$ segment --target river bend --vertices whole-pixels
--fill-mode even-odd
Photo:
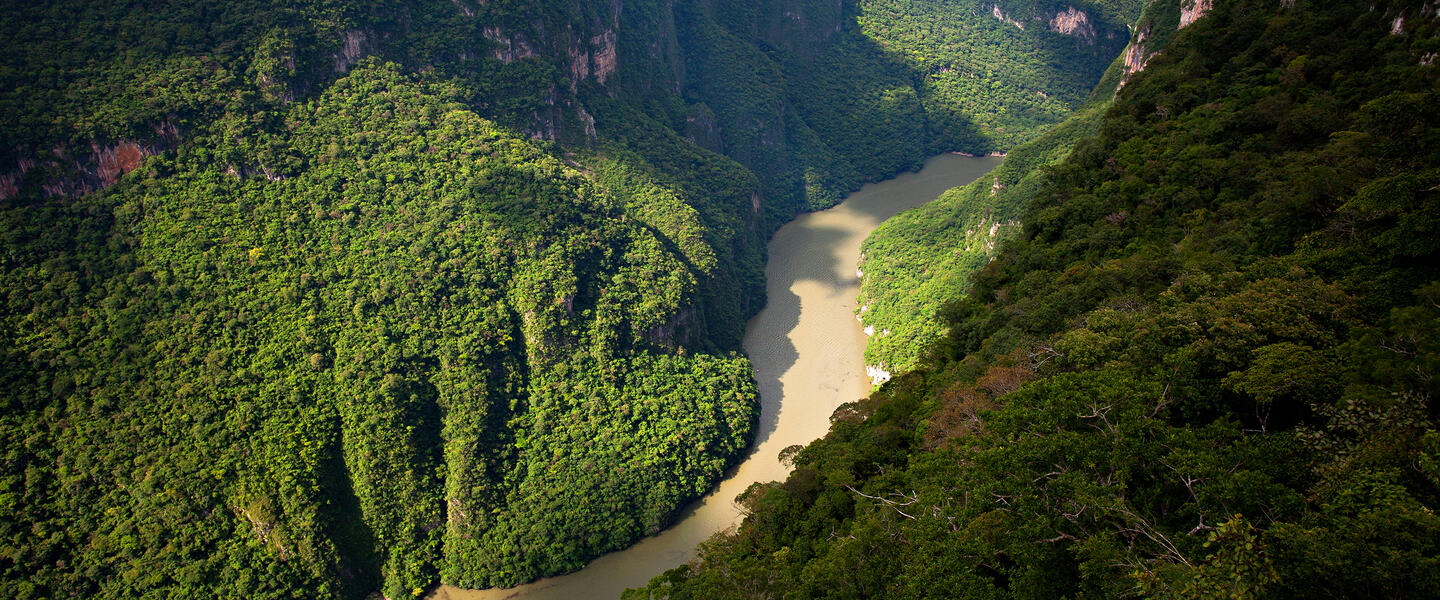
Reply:
[[[697,545],[715,533],[738,524],[742,516],[733,499],[755,482],[782,480],[790,470],[777,459],[780,450],[792,445],[809,443],[828,432],[830,414],[840,405],[866,396],[870,387],[863,360],[865,337],[854,315],[859,286],[856,269],[862,242],[884,219],[933,199],[946,190],[972,181],[999,164],[1000,159],[947,154],[928,159],[922,170],[863,187],[832,209],[802,215],[781,228],[770,241],[766,270],[768,303],[747,325],[744,348],[754,365],[763,411],[751,453],[713,491],[691,505],[671,527],[624,550],[601,556],[579,571],[508,589],[471,590],[442,586],[429,597],[433,600],[456,600],[617,598],[625,588],[644,586],[650,578],[692,559]]]

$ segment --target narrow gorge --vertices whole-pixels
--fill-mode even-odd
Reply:
[[[1321,3],[1298,0],[560,0],[408,0],[197,3],[45,0],[7,5],[0,49],[0,596],[8,598],[307,598],[616,597],[636,598],[1086,596],[1428,596],[1436,590],[1435,309],[1437,13],[1433,0]]]

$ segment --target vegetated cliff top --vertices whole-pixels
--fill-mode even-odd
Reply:
[[[1094,136],[1083,140],[1048,176],[1022,218],[1024,231],[976,276],[968,296],[945,312],[950,331],[919,370],[891,382],[869,398],[837,410],[828,436],[798,453],[794,474],[785,482],[755,488],[741,500],[751,513],[740,528],[709,541],[700,560],[667,573],[630,598],[1126,596],[1185,597],[1428,597],[1440,594],[1440,445],[1434,372],[1440,360],[1440,246],[1431,233],[1440,223],[1440,119],[1430,107],[1440,102],[1433,2],[1285,3],[1240,0],[1216,3],[1125,85]]]
[[[866,364],[880,380],[916,367],[930,344],[944,336],[948,326],[940,317],[942,306],[963,296],[970,278],[993,258],[1001,244],[1021,232],[1021,215],[1047,176],[1047,168],[1063,160],[1078,140],[1095,134],[1118,89],[1144,66],[1144,62],[1161,51],[1180,27],[1186,3],[1179,0],[1151,1],[1134,24],[1128,48],[1114,61],[1081,107],[1039,137],[1011,149],[1000,166],[966,186],[951,189],[932,202],[885,221],[867,239],[862,248],[862,284],[857,315],[868,329],[878,333],[867,339]]]
[[[860,183],[912,167],[931,151],[1002,145],[1000,127],[1039,129],[1067,110],[1033,91],[1086,89],[1104,43],[1084,41],[1091,29],[1021,31],[981,11],[943,15],[1004,43],[991,89],[946,86],[870,36],[856,15],[877,4],[798,0],[773,3],[628,1],[623,3],[391,0],[375,3],[170,3],[141,10],[127,2],[21,2],[0,17],[0,126],[8,135],[0,153],[0,291],[0,429],[7,467],[0,476],[0,595],[17,598],[167,595],[246,598],[404,596],[443,581],[469,587],[512,584],[572,569],[661,528],[744,451],[758,408],[748,362],[736,353],[746,318],[763,303],[762,246],[770,231],[802,210],[826,206]],[[973,91],[1002,104],[1045,109],[971,127]],[[1089,12],[1097,37],[1118,22]],[[900,14],[894,31],[921,31]]]

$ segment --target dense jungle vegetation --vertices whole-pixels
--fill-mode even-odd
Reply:
[[[627,594],[639,598],[1224,597],[1435,597],[1440,593],[1440,432],[1434,400],[1440,353],[1440,135],[1437,24],[1433,2],[1343,3],[1230,0],[1184,29],[1120,93],[1097,127],[1043,176],[1021,217],[1022,230],[941,314],[950,331],[923,356],[919,368],[835,413],[830,435],[795,454],[796,470],[786,482],[752,487],[741,499],[751,512],[742,526],[703,545],[700,559]]]
[[[702,492],[746,445],[757,402],[747,361],[733,352],[668,352],[652,338],[718,261],[698,232],[700,218],[668,192],[620,166],[600,164],[602,187],[522,139],[507,134],[453,102],[453,92],[407,81],[392,65],[364,64],[287,114],[288,132],[263,142],[295,162],[294,175],[273,181],[229,175],[197,147],[151,163],[93,202],[39,205],[11,213],[6,242],[33,253],[7,275],[7,302],[16,315],[7,352],[6,447],[18,469],[7,472],[5,507],[12,515],[7,552],[17,595],[126,595],[126,590],[197,586],[256,596],[341,592],[346,572],[383,576],[392,594],[427,587],[438,576],[476,586],[533,578],[657,530],[680,503]]]
[[[772,222],[787,221],[795,210],[826,208],[863,183],[917,168],[927,156],[948,151],[975,153],[1004,151],[1034,137],[1078,107],[1128,39],[1127,27],[1141,11],[1142,0],[1090,0],[1068,3],[1033,0],[1001,2],[923,0],[919,2],[795,0],[769,0],[765,2],[678,3],[673,6],[683,58],[669,67],[687,84],[681,95],[685,104],[664,106],[660,120],[686,123],[682,129],[699,144],[733,158],[759,175],[762,194],[772,200]],[[1078,7],[1086,15],[1088,28],[1066,34],[1051,29],[1050,21],[1059,12]],[[996,6],[1027,22],[1023,29],[992,15]],[[663,105],[647,98],[647,107]]]
[[[802,210],[829,206],[860,183],[914,167],[930,152],[1005,150],[1065,117],[1119,50],[1138,2],[1079,2],[1091,28],[1063,34],[1044,25],[1072,3],[998,2],[1024,29],[992,15],[992,3],[775,0],[768,2],[629,0],[624,3],[416,0],[197,3],[5,2],[0,50],[0,237],[0,449],[0,596],[17,599],[174,597],[281,598],[413,596],[442,580],[462,587],[508,585],[567,570],[660,528],[744,453],[758,410],[749,362],[737,352],[745,320],[763,304],[763,244],[770,232]]]
[[[1045,180],[1048,167],[1063,160],[1080,139],[1097,134],[1102,120],[1125,76],[1124,56],[1119,56],[1084,103],[1060,124],[1010,151],[1000,166],[968,185],[952,189],[928,204],[885,221],[867,238],[862,249],[862,288],[859,301],[863,323],[882,333],[867,340],[866,363],[894,373],[914,369],[926,347],[945,334],[947,326],[940,317],[941,307],[962,295],[970,278],[994,257],[998,245],[1020,232],[1020,217]],[[1147,5],[1133,29],[1144,34],[1132,37],[1132,45],[1148,55],[1162,50],[1179,27],[1181,0],[1158,0]]]
[[[1144,0],[1094,0],[1083,2],[913,2],[897,0],[869,0],[860,3],[858,22],[866,37],[901,57],[918,79],[914,94],[929,120],[930,152],[958,150],[974,153],[1005,151],[1031,139],[1062,120],[1086,99],[1095,83],[1130,38],[1126,26],[1134,22],[1145,4]],[[846,120],[829,120],[833,126],[842,126]],[[1069,73],[1084,73],[1085,77],[1075,78]]]

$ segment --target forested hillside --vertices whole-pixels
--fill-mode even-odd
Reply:
[[[1055,2],[1040,0],[1004,2],[868,0],[860,3],[858,22],[862,31],[886,50],[901,56],[917,78],[916,95],[930,122],[933,151],[960,150],[973,153],[1007,150],[1032,138],[1063,119],[1082,102],[1130,37],[1125,27],[1134,21],[1145,4],[1144,0],[1092,0],[1081,2]]]
[[[835,413],[830,435],[795,454],[796,471],[783,483],[755,486],[741,499],[751,512],[741,528],[709,541],[696,563],[670,571],[633,598],[853,598],[1129,596],[1184,597],[1432,597],[1440,594],[1440,431],[1437,426],[1435,371],[1440,364],[1440,194],[1440,95],[1434,6],[1426,2],[1335,3],[1234,0],[1216,2],[1123,87],[1098,128],[1046,175],[1021,218],[1023,229],[975,278],[967,296],[943,313],[950,330],[918,368]]]
[[[1144,65],[1134,65],[1132,55],[1146,56],[1161,52],[1180,25],[1182,8],[1195,6],[1180,0],[1160,0],[1150,3],[1132,28],[1135,32],[1125,53],[1116,58],[1083,105],[1041,136],[1010,151],[1001,166],[968,185],[950,190],[926,205],[887,220],[868,237],[862,249],[862,289],[859,299],[861,323],[878,333],[867,340],[866,364],[880,371],[897,374],[914,368],[926,347],[945,334],[947,326],[939,316],[942,306],[961,297],[970,278],[994,257],[998,245],[1020,232],[1020,216],[1046,179],[1048,167],[1063,160],[1080,139],[1097,134],[1102,118],[1123,82]]]
[[[682,83],[681,98],[653,99],[661,91],[647,86],[643,106],[659,121],[673,123],[692,141],[733,158],[757,173],[771,223],[785,222],[798,210],[828,207],[866,181],[873,181],[918,167],[927,156],[946,151],[977,153],[1003,151],[1034,137],[1076,108],[1126,42],[1127,29],[1143,5],[1140,0],[957,2],[928,0],[903,4],[879,0],[769,0],[765,2],[698,2],[627,9],[625,15],[645,17],[635,28],[654,32],[655,38],[638,36]],[[1028,20],[1021,28],[993,15],[998,7]],[[654,26],[655,14],[674,14],[674,30]],[[677,56],[668,56],[667,40],[674,44]]]
[[[265,142],[294,161],[294,175],[274,180],[231,176],[195,149],[148,165],[92,203],[36,205],[9,215],[6,240],[16,267],[5,274],[13,346],[6,347],[6,449],[17,468],[6,473],[8,523],[40,538],[8,536],[15,595],[118,595],[158,587],[264,596],[386,583],[391,595],[430,585],[442,568],[448,580],[479,586],[528,578],[582,561],[660,527],[676,505],[702,492],[746,445],[757,402],[747,362],[734,353],[674,353],[656,332],[693,297],[697,281],[718,267],[712,250],[694,211],[638,175],[600,164],[607,185],[594,184],[533,145],[454,105],[452,92],[410,82],[393,67],[364,64],[285,116],[292,129]]]
[[[930,152],[1004,150],[1064,117],[1118,51],[1133,5],[1099,2],[1058,3],[1001,1],[1002,14],[1029,20],[1019,28],[980,3],[920,3],[909,13],[880,2],[631,0],[621,3],[431,0],[133,3],[7,2],[0,45],[0,237],[0,387],[0,596],[11,598],[231,597],[236,598],[407,597],[442,581],[468,587],[512,584],[571,569],[659,529],[745,451],[758,410],[750,365],[738,352],[745,320],[763,304],[763,245],[770,232],[802,210],[827,206],[861,183],[911,168]]]

